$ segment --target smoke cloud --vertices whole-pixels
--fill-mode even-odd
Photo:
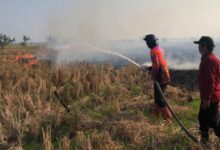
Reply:
[[[100,63],[111,63],[115,65],[120,66],[126,65],[132,62],[125,60],[121,57],[110,53],[108,51],[121,54],[124,56],[133,60],[139,64],[145,64],[143,63],[151,64],[150,56],[149,51],[150,51],[145,44],[145,42],[141,40],[107,40],[100,42],[103,44],[92,42],[88,43],[84,42],[74,41],[63,43],[65,42],[57,42],[52,45],[53,49],[57,50],[58,54],[57,59],[58,62],[63,61],[86,61],[95,63],[99,62]],[[164,50],[167,61],[170,68],[179,69],[198,69],[201,57],[198,51],[198,45],[193,44],[193,39],[181,39],[177,40],[165,39],[161,39],[159,44]],[[219,56],[220,54],[219,48],[220,46],[220,40],[215,40],[216,46],[214,52]]]
[[[108,54],[98,51],[93,47],[96,47],[120,53],[128,57],[133,59],[139,63],[150,62],[149,53],[144,42],[140,40],[143,35],[150,33],[154,33],[160,37],[165,37],[169,39],[171,37],[195,37],[188,40],[187,39],[175,40],[166,40],[162,39],[160,44],[165,50],[169,66],[173,68],[186,69],[198,68],[200,57],[196,46],[191,43],[201,35],[216,35],[213,29],[216,29],[220,22],[212,23],[216,20],[213,14],[219,11],[214,5],[208,14],[198,11],[198,13],[195,9],[201,10],[206,6],[206,2],[204,1],[185,1],[180,3],[173,0],[168,3],[162,0],[156,1],[158,2],[152,1],[147,2],[143,0],[136,2],[130,0],[126,1],[120,1],[114,0],[110,1],[96,0],[91,1],[87,0],[79,0],[72,2],[68,0],[69,6],[67,7],[60,7],[52,11],[48,16],[48,27],[45,32],[58,40],[51,46],[58,51],[57,61],[67,60],[76,61],[74,60],[81,61],[85,60],[94,61],[108,61],[126,64],[124,61],[120,62],[121,58],[117,58]],[[205,22],[202,26],[197,23],[199,22],[203,22],[204,18],[209,18],[209,23]],[[184,11],[187,6],[188,11]],[[200,6],[196,3],[200,2]],[[87,46],[92,44],[92,47]]]

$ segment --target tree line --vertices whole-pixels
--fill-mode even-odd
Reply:
[[[1,33],[0,34],[0,45],[1,49],[4,49],[4,47],[13,43],[16,41],[15,38],[11,38],[11,37],[5,34]],[[27,42],[31,40],[30,37],[29,37],[25,35],[23,35],[22,40],[22,42],[20,42],[20,45],[25,46],[27,45]]]

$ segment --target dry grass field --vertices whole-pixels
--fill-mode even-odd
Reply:
[[[0,51],[0,149],[3,148],[35,150],[43,149],[48,150],[54,149],[63,150],[128,150],[164,150],[173,149],[180,150],[201,149],[201,147],[189,139],[174,120],[171,124],[167,125],[163,122],[162,118],[158,119],[154,117],[152,113],[153,95],[153,84],[149,76],[133,65],[117,68],[110,64],[89,64],[85,62],[80,62],[73,64],[49,64],[45,62],[41,62],[36,66],[28,68],[16,62],[7,61],[11,58],[19,51],[37,53],[44,48],[35,47],[25,48],[25,50],[21,47],[10,47]],[[199,137],[197,116],[199,104],[198,92],[195,87],[193,92],[190,87],[193,82],[189,80],[185,76],[182,72],[174,72],[172,76],[179,79],[172,79],[173,84],[168,87],[166,96],[173,110],[177,112],[183,122],[190,131],[197,137]],[[54,94],[55,90],[62,100],[67,106],[70,111],[68,113]],[[212,139],[213,145],[217,142],[213,135]],[[191,75],[190,79],[195,79],[195,74]]]

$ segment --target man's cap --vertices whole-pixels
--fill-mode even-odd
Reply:
[[[149,34],[145,36],[143,40],[150,42],[154,42],[158,40],[158,38],[153,34]]]
[[[211,46],[215,46],[214,42],[212,38],[208,36],[203,36],[198,40],[200,41],[194,41],[194,44],[207,45]]]

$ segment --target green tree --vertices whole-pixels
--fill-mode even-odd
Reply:
[[[22,39],[23,41],[21,43],[22,46],[26,46],[27,45],[27,41],[30,41],[31,40],[30,37],[29,37],[25,35],[24,34]]]
[[[2,50],[5,46],[10,44],[14,42],[15,40],[15,38],[11,39],[10,37],[6,35],[1,33],[0,36],[0,46]]]

